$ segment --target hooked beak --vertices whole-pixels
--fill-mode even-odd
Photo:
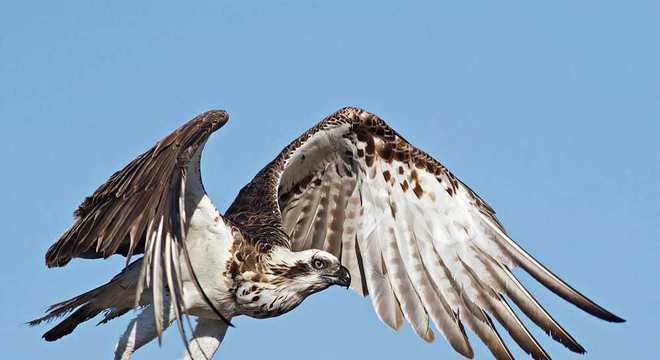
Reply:
[[[339,285],[343,287],[349,288],[349,287],[351,283],[351,276],[349,270],[345,267],[340,265],[339,269],[334,273],[332,277],[334,284]]]

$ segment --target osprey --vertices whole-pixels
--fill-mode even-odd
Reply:
[[[48,267],[64,266],[73,258],[107,258],[117,253],[126,257],[126,267],[106,284],[50,307],[46,316],[29,322],[34,325],[60,317],[68,316],[42,336],[52,342],[72,332],[78,324],[103,314],[102,324],[138,307],[142,312],[130,322],[115,349],[115,359],[128,359],[134,351],[157,337],[175,320],[186,346],[185,356],[196,359],[209,358],[216,352],[233,317],[245,315],[257,318],[277,317],[295,308],[310,295],[334,285],[350,287],[359,294],[370,297],[377,316],[393,329],[400,329],[405,318],[420,337],[431,343],[436,337],[433,326],[457,352],[468,358],[474,357],[464,324],[486,344],[496,359],[512,359],[512,355],[495,328],[492,317],[503,326],[519,346],[536,360],[550,358],[512,309],[509,300],[546,333],[572,351],[583,354],[586,350],[562,328],[513,275],[512,270],[517,265],[550,290],[593,316],[612,322],[624,321],[571,288],[513,241],[496,217],[494,210],[439,162],[404,139],[377,116],[357,108],[345,108],[334,113],[293,141],[243,188],[224,215],[218,212],[204,190],[200,173],[200,157],[208,136],[228,122],[227,112],[216,110],[201,114],[166,137],[114,175],[79,206],[72,224],[45,254]],[[186,314],[199,317],[190,340],[182,319]]]

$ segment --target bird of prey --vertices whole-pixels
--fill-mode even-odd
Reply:
[[[475,356],[464,325],[484,343],[496,359],[514,358],[493,324],[497,320],[521,348],[535,359],[550,358],[510,306],[510,301],[546,333],[572,351],[583,354],[586,350],[549,314],[511,272],[518,266],[554,293],[595,317],[611,322],[625,321],[604,309],[561,280],[510,238],[492,207],[434,158],[411,144],[378,117],[362,109],[349,107],[336,111],[288,145],[243,188],[224,215],[218,212],[204,190],[200,172],[200,157],[208,136],[229,121],[225,110],[206,111],[172,133],[114,174],[79,206],[72,224],[45,254],[48,267],[64,266],[74,258],[107,258],[118,253],[126,257],[126,267],[110,281],[90,291],[51,306],[45,316],[28,323],[32,325],[67,316],[42,337],[51,342],[71,333],[77,325],[102,314],[102,324],[135,309],[142,310],[130,323],[115,348],[115,359],[129,359],[132,353],[161,334],[174,321],[186,345],[185,357],[196,359],[212,358],[234,317],[244,315],[256,318],[277,317],[297,307],[306,297],[334,285],[349,287],[362,296],[369,296],[379,319],[393,329],[400,329],[406,319],[418,336],[431,343],[439,332],[454,350],[469,359]],[[198,317],[196,327],[185,321],[188,315]]]

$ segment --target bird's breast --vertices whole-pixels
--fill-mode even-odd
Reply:
[[[231,229],[224,221],[206,195],[198,203],[190,219],[185,242],[194,274],[188,270],[184,253],[179,253],[184,289],[184,303],[188,314],[199,316],[215,316],[195,284],[194,280],[195,276],[204,292],[218,310],[228,317],[236,315],[233,278],[226,271],[233,258],[232,251],[234,240]]]

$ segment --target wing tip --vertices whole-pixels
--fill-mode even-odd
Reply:
[[[198,114],[198,118],[202,118],[206,121],[210,121],[213,126],[213,130],[215,130],[227,123],[229,119],[229,115],[227,111],[220,109],[211,109],[199,115]]]
[[[473,359],[474,357],[474,351],[469,343],[469,342],[462,344],[460,344],[464,346],[459,346],[459,344],[454,344],[453,342],[449,342],[451,347],[458,353],[464,357],[468,359]]]
[[[71,259],[71,257],[67,255],[65,256],[61,256],[56,252],[54,252],[49,249],[45,255],[45,263],[48,269],[49,268],[62,267],[69,263]]]
[[[558,295],[582,310],[591,315],[602,320],[613,323],[622,323],[626,322],[626,320],[612,313],[596,303],[568,285],[564,283],[567,287],[576,294],[573,296],[565,296],[556,292]]]
[[[606,313],[608,314],[604,317],[601,317],[603,320],[614,323],[623,323],[627,322],[627,320],[609,312]]]
[[[490,220],[482,214],[482,218],[494,231],[495,238],[498,242],[514,259],[523,269],[543,285],[554,293],[586,312],[598,318],[609,322],[618,323],[622,323],[626,320],[617,316],[602,307],[575,289],[552,272],[530,254],[524,250]]]

